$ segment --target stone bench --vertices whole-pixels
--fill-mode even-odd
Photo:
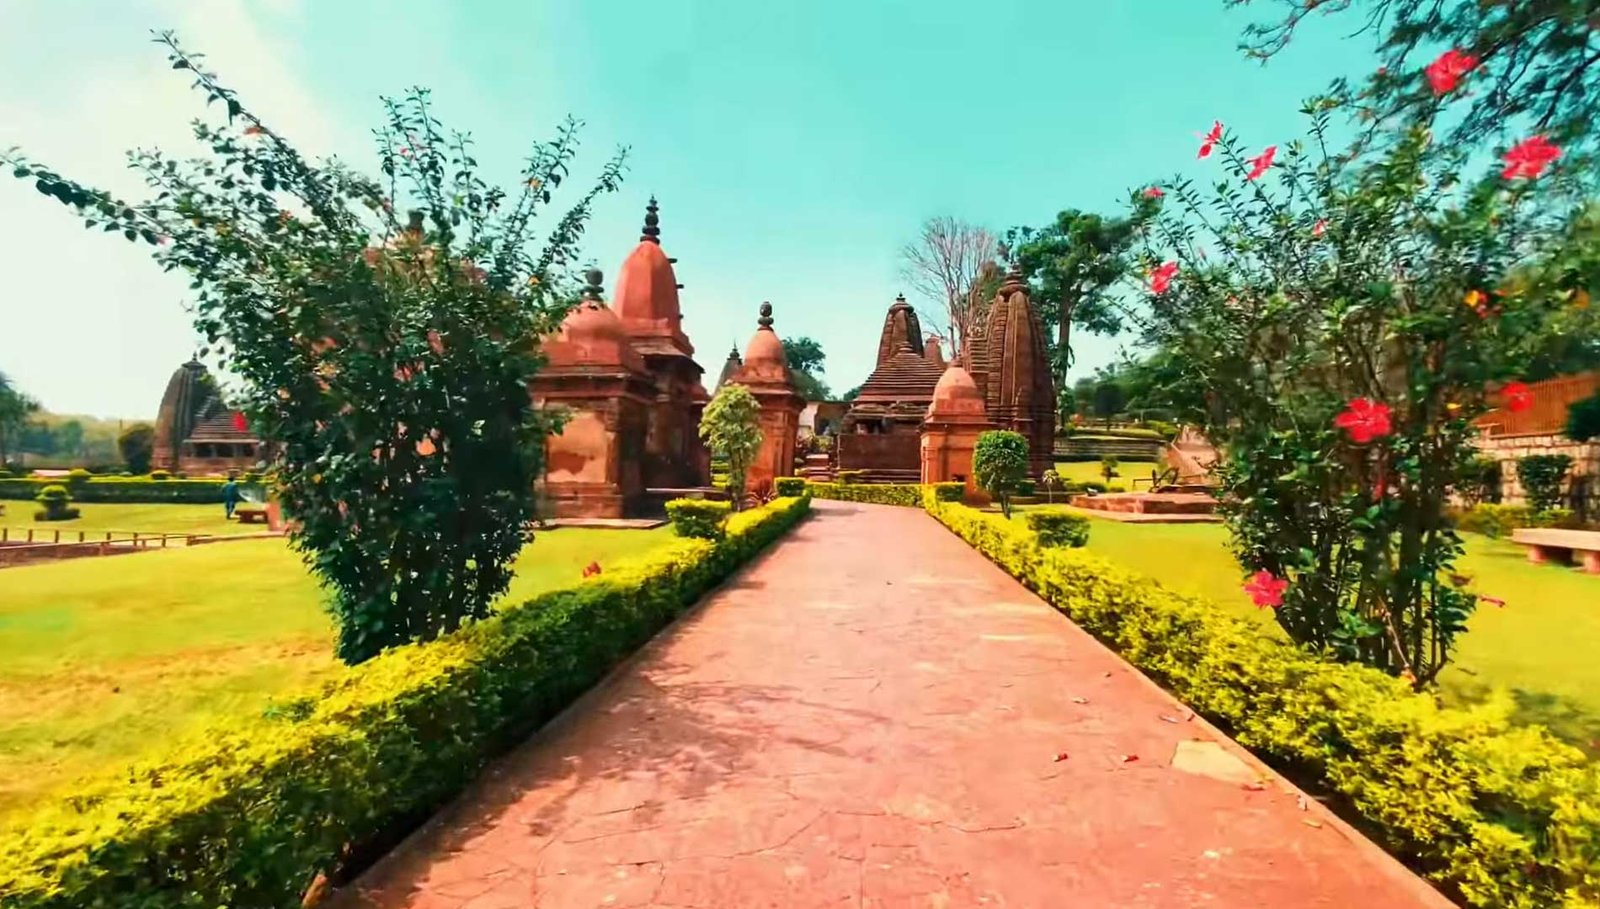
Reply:
[[[1590,531],[1537,528],[1522,528],[1513,531],[1512,542],[1528,548],[1528,561],[1538,564],[1549,562],[1567,563],[1571,561],[1574,555],[1578,556],[1585,571],[1600,575],[1600,532]]]

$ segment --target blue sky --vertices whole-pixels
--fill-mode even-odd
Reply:
[[[578,184],[619,144],[632,148],[625,188],[601,201],[584,248],[610,278],[636,241],[646,197],[660,198],[664,248],[679,261],[686,329],[713,376],[731,344],[745,345],[763,299],[773,302],[779,334],[815,336],[828,353],[826,378],[839,392],[861,382],[870,368],[884,309],[902,289],[897,252],[928,216],[950,214],[995,228],[1043,223],[1062,207],[1116,211],[1130,189],[1178,173],[1203,177],[1215,164],[1194,161],[1195,133],[1220,118],[1252,148],[1287,141],[1304,132],[1299,103],[1338,74],[1362,74],[1375,64],[1366,39],[1342,40],[1342,26],[1310,30],[1264,70],[1235,49],[1247,16],[1218,0],[986,1],[836,0],[774,5],[736,0],[582,0],[371,3],[298,0],[22,0],[9,6],[0,45],[0,140],[84,180],[131,192],[121,152],[137,145],[182,150],[199,103],[146,38],[150,28],[172,27],[264,116],[308,151],[372,169],[369,129],[380,121],[379,95],[430,86],[445,122],[475,134],[488,175],[509,184],[529,139],[548,136],[568,112],[587,121]],[[167,376],[195,348],[184,279],[162,274],[139,249],[83,230],[65,211],[18,180],[0,181],[0,367],[52,410],[134,418],[152,416]],[[1126,339],[1078,337],[1080,372],[1110,361]]]

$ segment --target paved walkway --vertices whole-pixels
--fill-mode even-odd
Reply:
[[[812,519],[556,722],[488,773],[473,791],[333,900],[339,909],[510,909],[514,907],[1253,907],[1427,907],[1448,905],[1398,865],[1266,772],[1186,710],[918,510],[818,502]]]

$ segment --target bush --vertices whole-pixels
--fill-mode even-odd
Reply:
[[[1118,469],[1120,462],[1118,458],[1114,455],[1108,455],[1101,458],[1101,476],[1105,478],[1108,482],[1113,478],[1120,476]]]
[[[1576,528],[1578,523],[1572,511],[1558,508],[1539,511],[1527,505],[1507,505],[1492,503],[1483,503],[1454,513],[1455,527],[1461,531],[1481,533],[1492,538],[1504,537],[1516,528]]]
[[[318,870],[333,871],[352,848],[372,843],[431,813],[472,780],[492,756],[517,744],[804,515],[810,501],[799,497],[733,516],[724,541],[683,540],[649,562],[514,606],[435,642],[396,648],[349,671],[314,695],[224,730],[215,730],[179,750],[78,787],[74,800],[18,818],[19,828],[0,834],[0,899],[8,909],[77,909],[87,907],[299,906],[302,893]]]
[[[1487,502],[1499,502],[1502,482],[1501,468],[1498,459],[1482,456],[1475,456],[1464,464],[1456,480],[1455,489],[1461,499],[1470,505]]]
[[[965,484],[960,482],[942,482],[933,484],[934,497],[939,501],[948,502],[962,502],[965,498]]]
[[[1090,531],[1089,519],[1061,509],[1044,508],[1029,510],[1025,515],[1027,526],[1036,533],[1038,545],[1046,547],[1061,547],[1078,548],[1087,545]]]
[[[1123,493],[1127,492],[1127,487],[1122,484],[1113,483],[1106,485],[1105,491],[1109,493]]]
[[[1600,392],[1592,396],[1569,405],[1565,434],[1575,442],[1586,442],[1600,437]]]
[[[1165,441],[1172,441],[1179,432],[1179,427],[1175,424],[1165,421],[1152,419],[1145,421],[1144,427],[1156,434]]]
[[[0,468],[0,479],[11,479],[14,475],[11,471],[6,469]]]
[[[1108,489],[1108,484],[1102,481],[1096,480],[1086,480],[1081,482],[1080,486],[1086,492],[1093,492],[1099,494],[1105,493]]]
[[[91,478],[72,487],[73,498],[79,502],[145,504],[168,503],[212,504],[222,501],[222,481],[214,479],[176,480],[155,480],[144,477],[106,477]],[[0,479],[0,500],[30,500],[36,498],[41,488],[56,481],[33,478]]]
[[[56,484],[43,486],[35,501],[41,506],[34,516],[36,521],[55,521],[76,519],[79,515],[79,509],[70,506],[71,496],[66,486]]]
[[[1019,497],[1030,497],[1035,495],[1038,486],[1034,480],[1025,478],[1017,482],[1015,489],[1015,495]]]
[[[89,470],[79,467],[69,471],[66,478],[68,483],[74,485],[80,484],[89,481],[93,475]]]
[[[731,502],[694,499],[676,499],[666,503],[666,510],[675,532],[681,537],[709,540],[722,540],[725,535],[727,522],[732,510]]]
[[[805,479],[798,477],[779,477],[774,480],[774,490],[779,497],[797,497],[804,494],[806,485]]]
[[[163,481],[167,480],[171,477],[171,473],[169,471],[162,469],[150,471],[149,478],[154,481]]]
[[[941,522],[1202,714],[1224,725],[1238,741],[1266,758],[1317,779],[1364,819],[1369,834],[1472,906],[1537,907],[1594,905],[1600,894],[1600,767],[1540,728],[1513,725],[1509,697],[1469,709],[1443,709],[1433,697],[1369,667],[1327,662],[1195,597],[1178,594],[1083,550],[1041,548],[1024,528],[964,506],[938,502],[929,496],[925,506]]]
[[[1029,460],[1028,442],[1020,433],[1002,430],[982,432],[977,438],[973,456],[973,474],[977,485],[998,501],[1004,514],[1009,518],[1011,511],[1011,497],[1027,479]]]
[[[873,504],[916,507],[921,506],[923,486],[913,484],[869,484],[819,483],[811,482],[807,488],[814,498]]]
[[[1517,473],[1527,500],[1535,509],[1544,510],[1557,507],[1561,502],[1565,477],[1573,462],[1572,457],[1565,455],[1529,455],[1517,460]]]

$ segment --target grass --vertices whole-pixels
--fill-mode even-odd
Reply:
[[[82,775],[116,765],[228,715],[261,710],[274,698],[343,672],[332,654],[333,631],[317,584],[285,541],[268,539],[34,565],[1,570],[0,659],[0,816],[28,806]],[[580,580],[583,566],[597,560],[606,570],[671,543],[671,529],[650,531],[566,528],[542,533],[519,555],[514,580],[502,602],[516,602]],[[173,513],[152,515],[157,530],[185,521],[183,514],[199,505],[106,506],[115,509],[171,509]]]
[[[1065,482],[1078,483],[1091,480],[1104,482],[1100,461],[1083,461],[1081,462],[1058,462],[1055,467],[1057,473]],[[1117,469],[1119,475],[1109,482],[1122,485],[1131,490],[1135,489],[1133,482],[1136,479],[1148,479],[1153,471],[1159,471],[1162,466],[1153,461],[1119,461]],[[1149,484],[1140,484],[1141,489]]]
[[[210,534],[219,535],[260,532],[267,529],[265,525],[226,520],[222,504],[158,504],[74,503],[80,510],[80,518],[64,521],[34,521],[33,516],[37,508],[32,501],[7,501],[5,513],[0,515],[0,527],[9,528],[14,536],[16,530],[61,531],[64,539],[70,531],[74,540],[78,531],[125,531]]]
[[[1507,601],[1503,608],[1481,604],[1459,644],[1459,654],[1439,680],[1446,702],[1463,703],[1479,700],[1497,686],[1512,691],[1522,721],[1544,725],[1593,754],[1600,755],[1600,579],[1573,568],[1527,563],[1524,550],[1507,541],[1466,534],[1466,553],[1457,568],[1473,579],[1475,591]],[[1165,586],[1211,599],[1225,610],[1257,619],[1277,631],[1268,612],[1255,608],[1241,589],[1242,573],[1229,551],[1227,529],[1219,524],[1137,524],[1095,519],[1088,549],[1128,567],[1160,579]]]

